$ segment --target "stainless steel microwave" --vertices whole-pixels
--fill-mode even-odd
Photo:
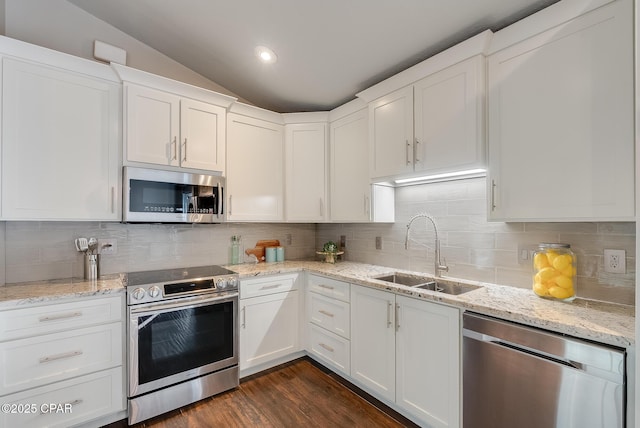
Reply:
[[[224,177],[211,175],[186,173],[124,166],[123,171],[123,222],[134,223],[217,223],[224,222],[226,218],[224,207]]]

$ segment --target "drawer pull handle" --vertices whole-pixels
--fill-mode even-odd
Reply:
[[[323,284],[319,284],[319,287],[331,290],[335,289],[333,288],[335,287]]]
[[[72,351],[65,353],[58,354],[40,358],[38,363],[45,363],[58,360],[63,359],[69,358],[81,355],[84,353],[80,350],[76,350],[78,351]]]
[[[62,314],[54,315],[49,315],[38,318],[40,322],[52,321],[71,318],[79,317],[83,315],[81,311],[77,311],[75,312],[71,312]]]
[[[68,406],[73,406],[78,405],[84,402],[83,401],[82,399],[77,399],[70,402],[64,403],[65,407]]]
[[[330,352],[334,352],[334,348],[330,346],[323,343],[321,343],[318,345]]]
[[[261,287],[261,290],[263,290],[279,288],[283,284],[272,284],[274,285],[270,285]]]
[[[326,316],[330,317],[334,317],[334,314],[323,310],[319,310],[319,314],[320,313]]]

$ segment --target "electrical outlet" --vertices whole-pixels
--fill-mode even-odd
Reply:
[[[377,250],[381,250],[382,248],[382,238],[380,237],[376,237],[375,240],[375,246]]]
[[[605,272],[610,273],[626,273],[626,254],[625,250],[604,249],[604,268]]]
[[[341,235],[340,238],[340,248],[342,249],[346,248],[346,237],[345,235]]]
[[[98,252],[102,255],[113,255],[117,253],[117,239],[98,239]]]
[[[286,233],[286,245],[291,245],[292,243],[292,234],[288,233],[287,235]]]

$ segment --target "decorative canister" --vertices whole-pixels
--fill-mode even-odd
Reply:
[[[534,269],[535,273],[533,279],[533,289],[534,293],[541,297],[558,300],[567,301],[571,301],[575,299],[576,295],[576,257],[568,244],[550,243],[541,243],[534,252],[533,261]]]

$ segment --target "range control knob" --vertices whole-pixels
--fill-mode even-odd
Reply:
[[[229,278],[228,281],[228,288],[233,288],[233,289],[237,288],[238,284],[238,280],[235,278]]]
[[[221,290],[224,290],[227,286],[227,280],[223,278],[221,279],[219,279],[216,283],[216,287]]]
[[[159,287],[157,286],[152,286],[148,291],[148,293],[151,298],[155,298],[159,296],[161,293],[161,291]]]
[[[143,299],[146,293],[146,291],[142,288],[135,288],[137,289],[133,290],[132,295],[133,299],[138,300],[139,300]]]

